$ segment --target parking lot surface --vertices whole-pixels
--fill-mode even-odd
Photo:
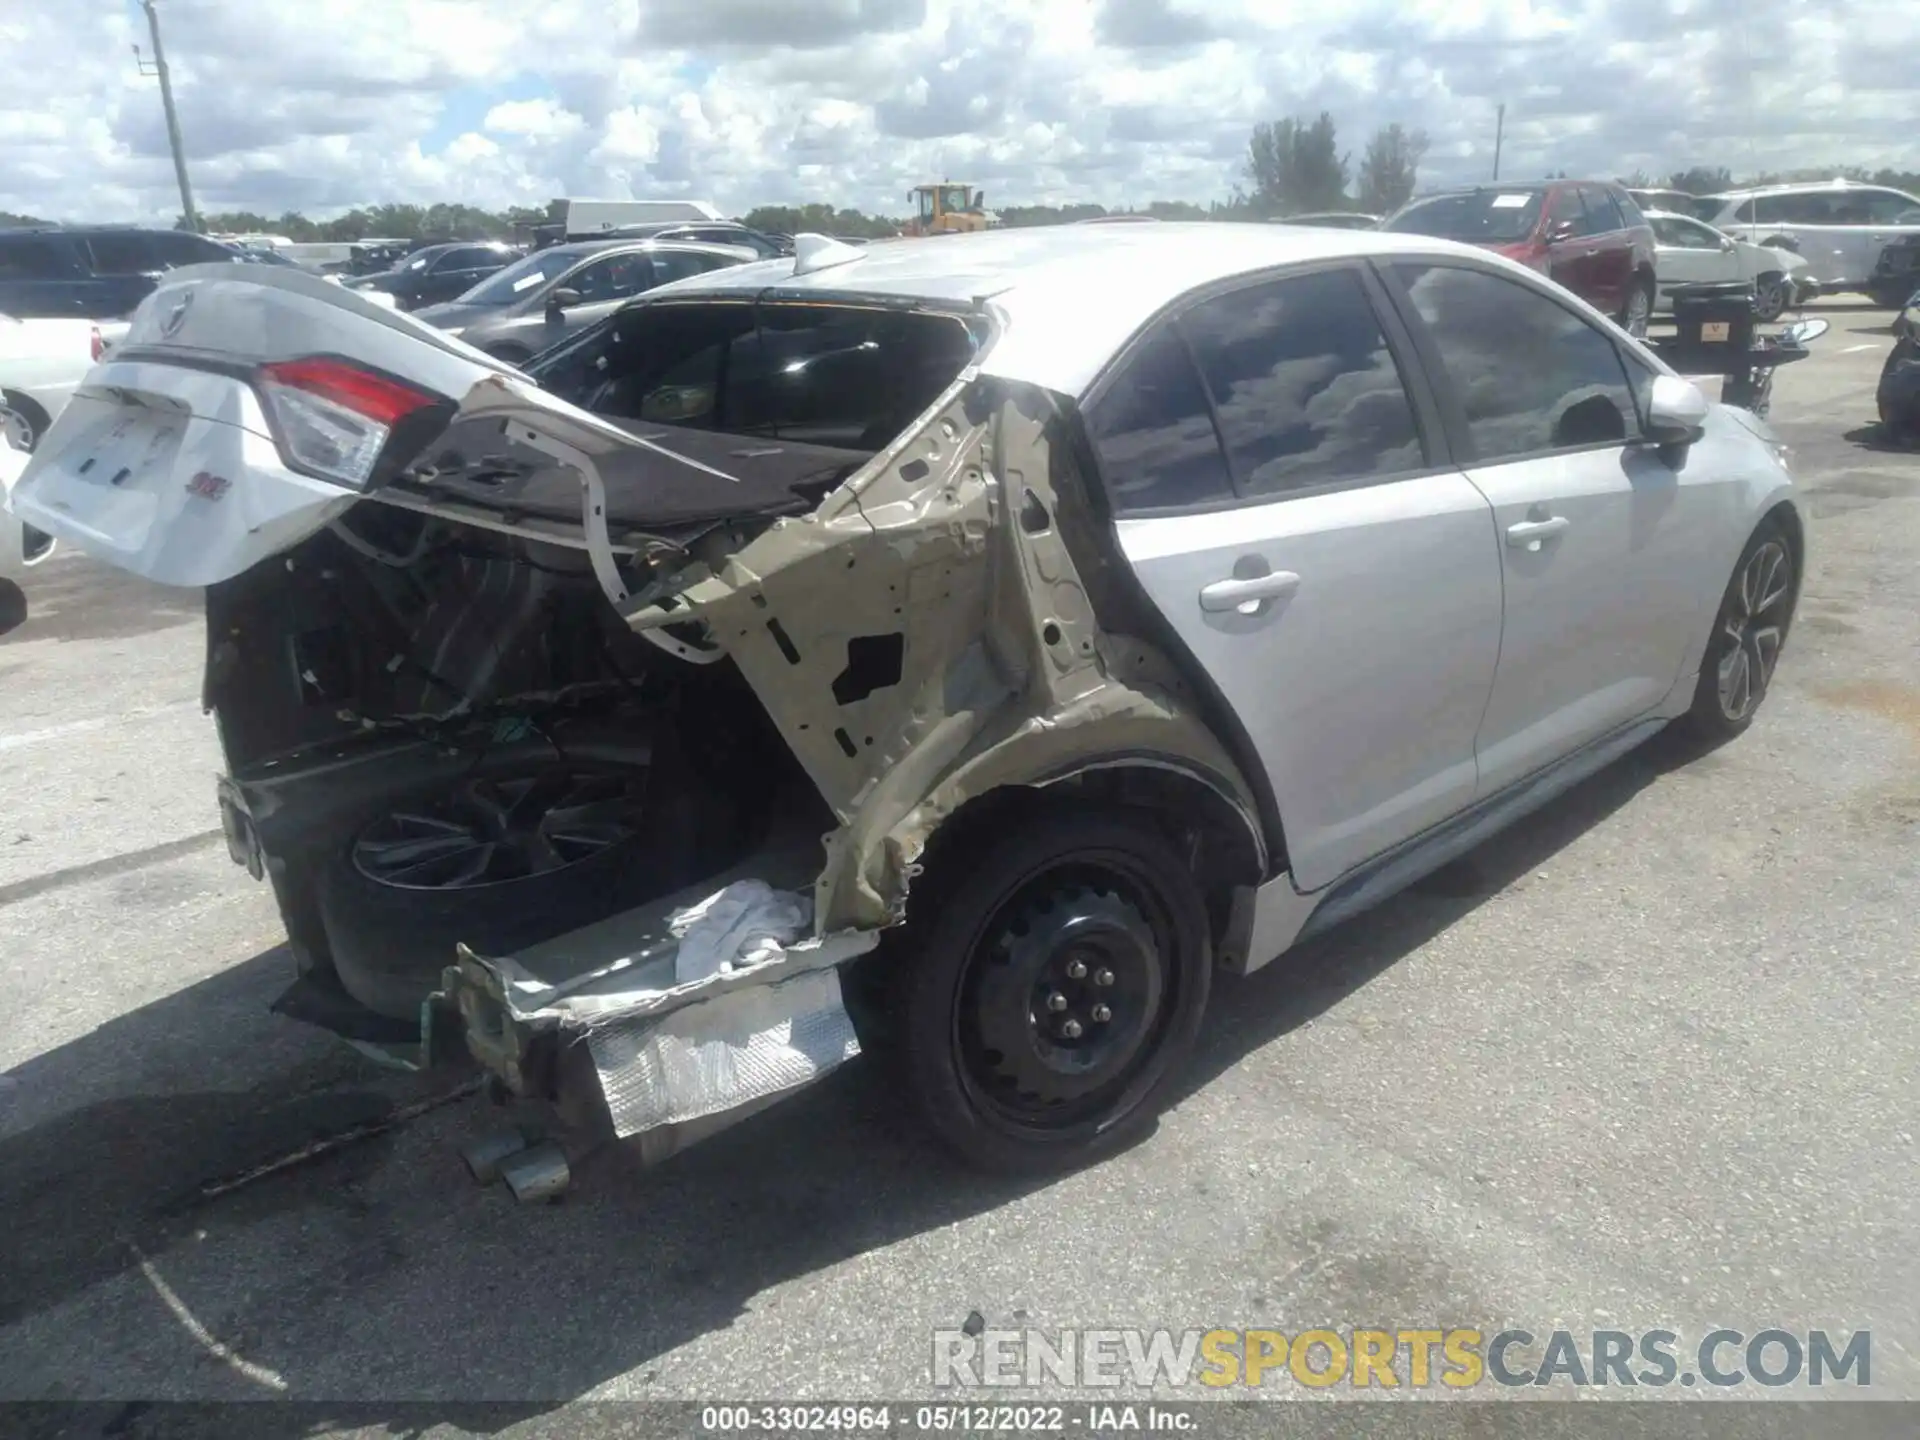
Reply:
[[[291,1398],[349,1402],[373,1425],[420,1399],[526,1401],[531,1413],[591,1398],[843,1398],[930,1394],[931,1334],[977,1315],[991,1327],[1420,1327],[1873,1331],[1872,1396],[1920,1398],[1920,735],[1920,455],[1876,449],[1872,389],[1890,340],[1887,313],[1835,302],[1814,358],[1780,372],[1773,416],[1808,498],[1812,553],[1804,597],[1775,688],[1753,731],[1720,751],[1690,758],[1658,740],[1412,892],[1242,981],[1222,976],[1190,1085],[1150,1138],[1107,1164],[1048,1184],[987,1183],[934,1154],[866,1063],[654,1170],[604,1157],[562,1205],[529,1209],[469,1182],[455,1149],[491,1122],[484,1099],[449,1104],[389,1133],[208,1202],[199,1187],[446,1085],[378,1069],[334,1040],[266,1012],[291,975],[270,894],[227,860],[214,805],[215,738],[197,703],[204,635],[196,595],[158,591],[74,555],[33,574],[33,619],[0,647],[0,1364],[0,1399]]]

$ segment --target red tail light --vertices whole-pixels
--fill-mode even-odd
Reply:
[[[90,348],[92,361],[96,362],[100,360],[105,348],[102,333],[96,324],[90,328]]]
[[[360,369],[347,362],[324,357],[270,363],[261,368],[262,378],[275,384],[308,393],[341,406],[390,429],[398,420],[433,403],[433,397],[404,384]]]
[[[259,371],[259,389],[276,424],[277,437],[290,462],[307,473],[358,489],[367,486],[397,424],[438,402],[437,397],[339,359],[314,357],[265,364]]]

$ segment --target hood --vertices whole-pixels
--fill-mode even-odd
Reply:
[[[415,318],[442,330],[456,330],[505,313],[507,307],[446,302],[419,308],[413,312]]]

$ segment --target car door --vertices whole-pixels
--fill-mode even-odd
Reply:
[[[1618,314],[1624,309],[1634,270],[1633,239],[1612,195],[1604,186],[1584,184],[1578,187],[1583,207],[1579,233],[1595,247],[1590,261],[1589,289],[1580,293],[1598,308],[1611,315]]]
[[[101,231],[89,235],[83,243],[90,260],[96,290],[91,301],[93,315],[128,316],[152,290],[159,276],[167,267],[155,252],[150,237],[138,231]]]
[[[1566,184],[1551,191],[1545,211],[1544,228],[1550,247],[1547,273],[1554,281],[1601,308],[1605,308],[1603,297],[1597,296],[1599,244],[1588,227],[1588,217],[1577,187]]]
[[[562,276],[535,305],[529,305],[526,318],[529,329],[526,338],[536,352],[577,333],[611,314],[626,300],[653,287],[656,282],[654,263],[645,252],[630,251],[595,257]],[[551,299],[559,290],[573,290],[581,296],[580,303],[559,307]]]
[[[1500,627],[1500,564],[1489,504],[1448,460],[1429,396],[1371,272],[1346,264],[1288,273],[1207,297],[1149,328],[1089,399],[1087,418],[1123,553],[1150,601],[1221,695],[1270,784],[1281,816],[1293,884],[1304,891],[1322,888],[1363,862],[1470,804],[1477,783],[1472,742],[1493,681]]]
[[[88,316],[87,296],[94,284],[82,268],[72,245],[65,237],[28,233],[0,235],[0,311],[20,319]]]
[[[1392,266],[1466,475],[1493,507],[1504,581],[1504,617],[1498,670],[1476,743],[1481,795],[1492,794],[1652,709],[1668,694],[1695,636],[1674,620],[1693,605],[1698,556],[1712,552],[1712,476],[1687,477],[1639,440],[1647,367],[1587,317],[1525,280],[1462,262],[1402,262]]]
[[[442,253],[428,267],[419,287],[418,300],[421,304],[438,303],[454,299],[500,267],[500,253],[485,247],[459,247]]]

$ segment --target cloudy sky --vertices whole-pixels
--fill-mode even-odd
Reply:
[[[317,217],[369,202],[456,200],[494,208],[555,197],[680,196],[711,199],[727,211],[811,199],[898,214],[913,183],[949,176],[985,186],[994,205],[1091,200],[1111,205],[1224,197],[1238,180],[1252,123],[1330,108],[1356,158],[1370,129],[1396,120],[1432,135],[1425,180],[1480,178],[1490,165],[1495,103],[1509,107],[1505,172],[1665,173],[1697,162],[1746,170],[1832,164],[1920,166],[1920,4],[1862,0],[1077,0],[159,0],[197,199],[203,209],[302,210]],[[66,219],[172,218],[178,208],[157,86],[137,73],[131,47],[148,39],[135,0],[0,0],[0,209]]]

